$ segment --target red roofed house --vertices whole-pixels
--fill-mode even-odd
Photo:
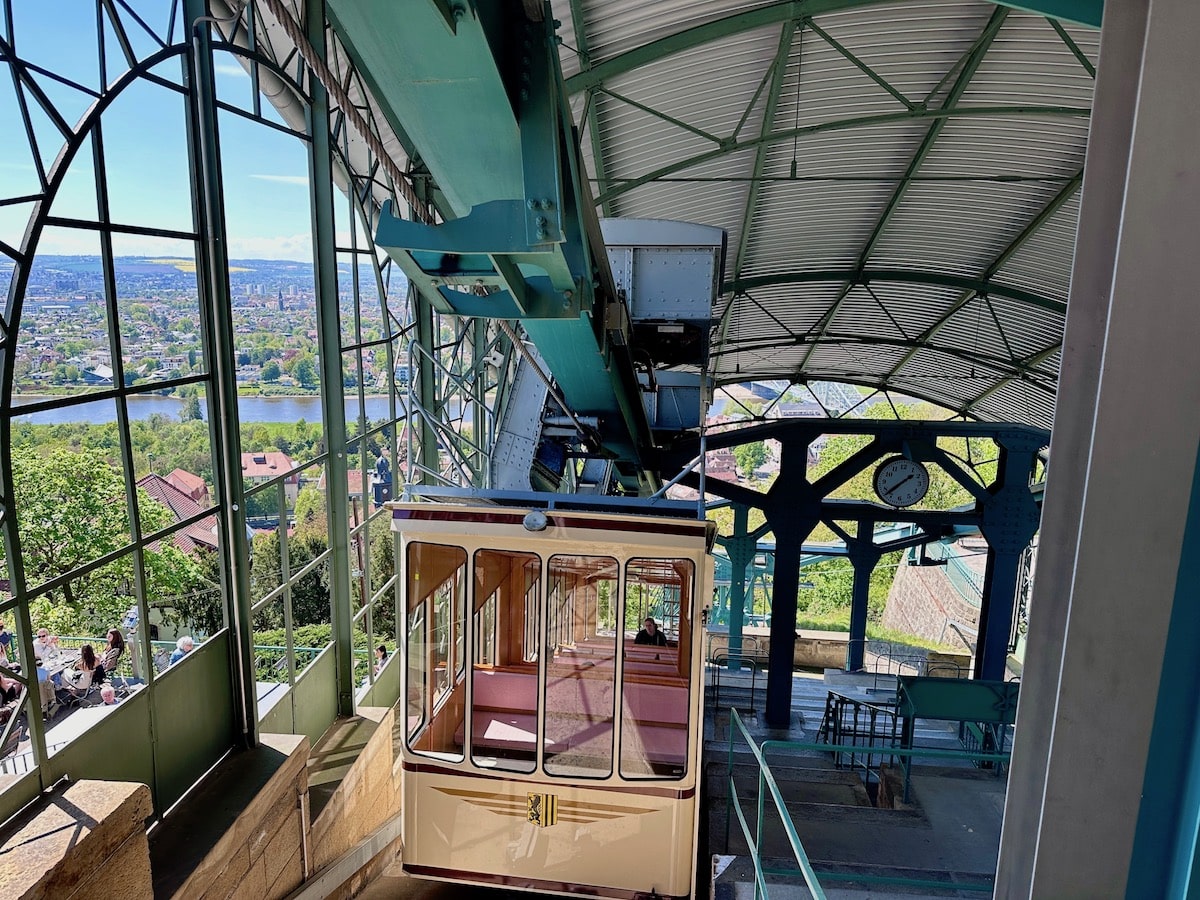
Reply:
[[[261,451],[250,453],[241,453],[241,460],[243,483],[246,487],[272,480],[293,469],[295,464],[285,453],[278,451]],[[294,507],[298,494],[300,477],[298,472],[294,472],[283,480],[288,507]]]
[[[182,521],[201,512],[205,507],[162,476],[151,473],[138,480],[137,486],[145,490],[150,497],[171,511],[176,521]],[[185,553],[194,553],[199,547],[209,551],[217,549],[217,521],[215,516],[209,515],[190,524],[172,535],[174,544]]]
[[[203,478],[180,468],[176,468],[165,477],[167,482],[202,506],[210,506],[209,492],[207,484]]]

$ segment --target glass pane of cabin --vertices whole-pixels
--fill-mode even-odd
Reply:
[[[686,559],[633,559],[627,564],[625,585],[626,633],[623,656],[621,776],[635,778],[682,778],[687,772],[689,724],[689,677],[693,649],[691,628],[694,586],[694,563]]]
[[[537,664],[529,662],[527,621],[536,622],[541,570],[540,558],[532,554],[483,550],[476,552],[474,563],[472,701],[471,734],[471,759],[474,764],[484,768],[526,773],[534,772],[537,749],[538,677]]]
[[[544,765],[547,774],[576,777],[606,777],[612,773],[613,736],[617,634],[618,563],[612,558],[586,556],[554,556],[548,563],[545,642],[543,648],[546,658]]]
[[[407,686],[410,724],[409,739],[411,749],[455,761],[462,761],[465,736],[465,679],[462,674],[465,618],[467,555],[462,547],[413,542],[407,547],[407,599],[409,620]],[[420,707],[420,718],[414,724],[412,709]]]

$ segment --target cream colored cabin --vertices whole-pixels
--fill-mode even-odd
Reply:
[[[711,525],[693,518],[424,503],[393,503],[393,528],[400,536],[405,641],[404,869],[414,875],[574,895],[614,897],[687,897],[694,889],[702,704],[699,610],[712,591]],[[655,618],[669,641],[666,646],[637,645],[634,638],[647,614]]]

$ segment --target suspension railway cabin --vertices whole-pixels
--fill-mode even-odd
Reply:
[[[701,609],[712,590],[712,525],[696,518],[695,504],[655,503],[650,512],[522,507],[401,501],[390,505],[399,542],[404,613],[403,867],[410,875],[575,896],[620,897],[687,897],[694,893],[702,731]],[[666,646],[637,645],[634,637],[649,614],[669,639]]]

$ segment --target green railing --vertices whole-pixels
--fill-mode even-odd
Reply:
[[[755,874],[755,898],[768,898],[768,887],[760,849],[764,828],[764,788],[769,792],[799,869],[789,871],[790,875],[801,874],[812,896],[818,900],[825,900],[826,896],[799,838],[777,783],[764,758],[762,751],[747,731],[735,708],[730,708],[730,738],[728,772],[729,808],[736,814],[753,863]],[[734,748],[738,731],[743,736],[757,763],[759,776],[757,803],[757,824],[752,838],[737,792],[734,776]]]
[[[285,684],[288,680],[287,647],[281,646],[254,644],[255,680],[262,682],[280,682]],[[106,674],[123,678],[146,680],[145,673],[135,669],[133,662],[134,644],[132,639],[127,641],[125,652],[121,656],[116,671]],[[171,654],[177,646],[175,641],[151,641],[152,662],[155,673],[159,674],[167,668]],[[59,647],[64,650],[77,650],[89,642],[95,648],[98,659],[102,654],[105,639],[70,635],[59,637]],[[296,677],[312,663],[324,648],[320,647],[293,647]],[[202,642],[197,639],[196,646],[200,646]]]
[[[913,758],[948,759],[969,759],[983,762],[1008,763],[1009,753],[890,747],[868,748],[861,746],[773,740],[756,744],[736,710],[731,708],[728,765],[729,808],[727,812],[727,835],[730,813],[736,815],[752,859],[755,873],[755,898],[769,898],[767,876],[790,878],[801,876],[814,898],[826,898],[817,875],[825,881],[904,886],[912,888],[992,892],[994,879],[972,882],[919,879],[850,872],[816,871],[807,857],[776,781],[764,756],[775,750],[811,753],[862,753],[866,750],[903,759],[907,784]],[[753,835],[744,815],[734,780],[734,750],[739,732],[758,765],[757,823]],[[796,868],[768,868],[763,865],[761,850],[765,821],[765,797],[769,793],[797,864]]]

